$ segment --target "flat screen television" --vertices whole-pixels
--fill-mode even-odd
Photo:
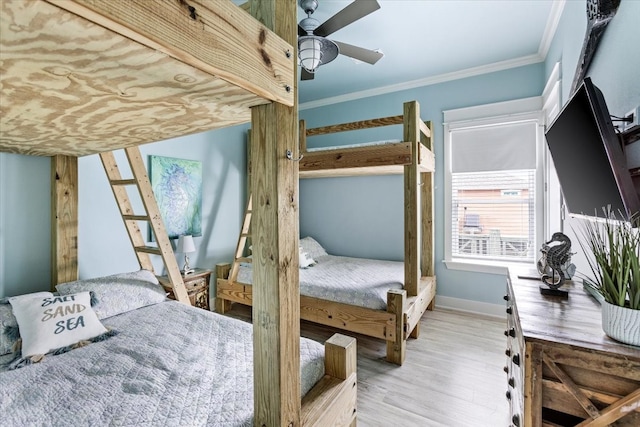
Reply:
[[[640,212],[640,198],[632,180],[620,140],[613,125],[603,94],[587,76],[546,132],[546,139],[556,170],[567,208],[570,214],[604,217],[603,208],[609,207],[618,219],[629,220],[632,215]]]

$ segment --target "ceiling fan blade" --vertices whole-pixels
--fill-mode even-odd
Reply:
[[[307,35],[307,31],[303,29],[299,24],[298,27],[298,36],[305,36]]]
[[[340,55],[341,54],[373,65],[380,59],[385,55],[382,53],[367,49],[345,43],[332,40],[338,46]]]
[[[311,73],[306,70],[303,68],[301,68],[301,80],[313,80],[314,78],[314,73]]]
[[[313,33],[318,36],[325,37],[331,34],[380,8],[380,6],[376,0],[354,0],[353,2],[337,13],[315,29]]]

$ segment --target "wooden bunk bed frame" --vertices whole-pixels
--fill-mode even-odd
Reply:
[[[300,178],[393,174],[404,174],[405,226],[405,277],[403,290],[389,290],[387,294],[387,310],[376,310],[304,296],[300,296],[300,317],[305,320],[385,340],[387,344],[387,361],[400,365],[405,361],[407,337],[417,338],[419,334],[419,322],[426,309],[433,309],[436,290],[436,279],[434,273],[433,230],[433,176],[435,161],[432,149],[430,124],[421,121],[419,103],[413,101],[404,103],[402,115],[310,129],[306,129],[305,122],[300,122],[300,141],[301,145]],[[306,138],[309,136],[403,124],[403,142],[378,145],[366,145],[341,149],[306,151]],[[253,286],[237,282],[233,269],[221,269],[222,274],[218,273],[216,296],[216,311],[227,312],[232,302],[253,305]],[[241,259],[236,257],[236,265]],[[227,277],[227,270],[232,273]]]
[[[356,397],[355,340],[344,336],[331,340],[325,362],[326,376],[301,401],[299,377],[289,374],[299,368],[299,309],[297,289],[298,269],[289,267],[297,264],[298,236],[289,232],[298,227],[297,209],[298,163],[286,160],[286,150],[297,150],[297,6],[295,1],[260,0],[238,7],[228,0],[165,0],[161,1],[123,0],[3,0],[0,20],[1,103],[0,108],[0,151],[52,157],[52,285],[77,279],[78,195],[78,156],[101,153],[251,121],[255,131],[253,188],[261,189],[254,215],[260,220],[254,229],[256,243],[264,257],[255,273],[263,291],[254,297],[254,416],[255,426],[302,425],[355,425]],[[176,294],[186,295],[182,279],[172,283]]]

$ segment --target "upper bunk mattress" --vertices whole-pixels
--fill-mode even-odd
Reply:
[[[404,263],[402,262],[356,258],[330,255],[315,257],[316,265],[300,269],[300,295],[378,310],[386,310],[387,302],[387,290],[392,289],[403,289],[404,277]],[[252,284],[252,269],[250,264],[242,264],[239,270],[237,281],[241,283]]]
[[[93,343],[60,355],[49,355],[41,362],[10,371],[0,372],[0,424],[15,426],[37,425],[48,426],[82,425],[91,426],[151,426],[251,426],[253,417],[253,353],[251,324],[172,301],[168,301],[103,319],[103,324],[116,330],[118,334],[104,341]],[[304,395],[324,374],[324,350],[322,344],[301,338],[301,390]]]

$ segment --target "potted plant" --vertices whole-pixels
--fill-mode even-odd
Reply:
[[[640,346],[640,226],[640,216],[634,215],[630,222],[619,221],[608,211],[604,220],[596,219],[583,221],[582,234],[584,241],[579,240],[580,245],[585,252],[593,277],[584,279],[586,285],[595,290],[602,298],[602,326],[605,333],[612,338],[623,343]]]

